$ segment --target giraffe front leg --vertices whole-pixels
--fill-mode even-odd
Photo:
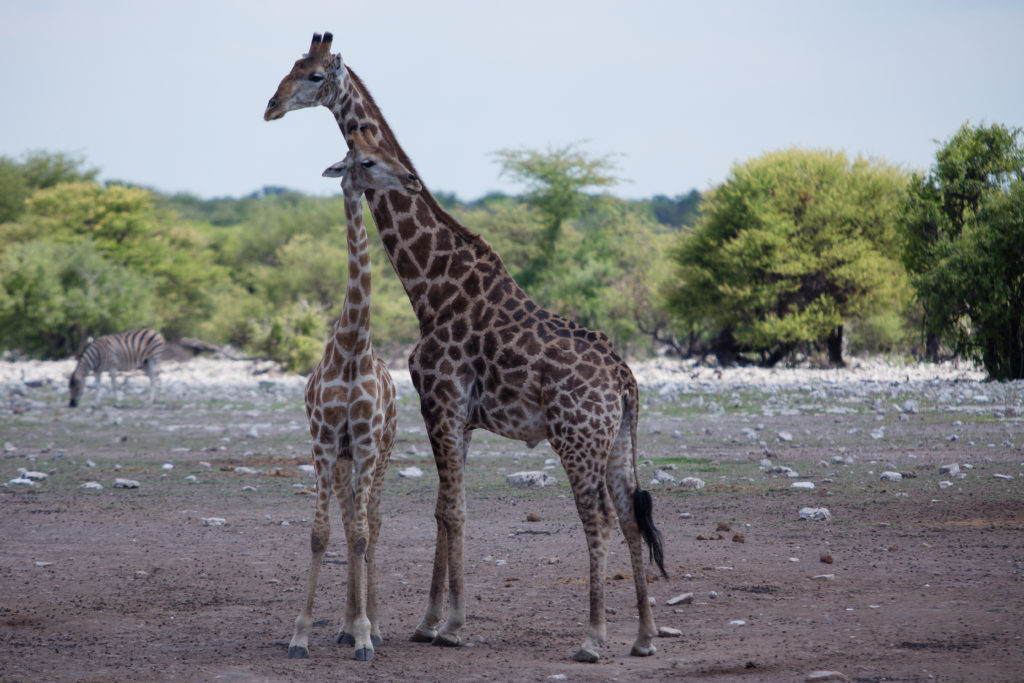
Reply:
[[[321,517],[319,504],[313,524],[310,539],[312,557],[306,592],[306,599],[303,607],[295,621],[293,633],[288,649],[288,659],[309,658],[309,638],[313,622],[312,613],[315,593],[319,575],[330,534],[329,522],[326,518],[326,513]]]
[[[443,499],[439,494],[439,521],[445,528],[447,539],[447,556],[449,595],[449,610],[447,620],[432,642],[436,645],[454,647],[461,645],[459,631],[465,622],[465,606],[463,552],[466,511],[463,472],[464,458],[457,458],[450,468],[439,468],[440,490],[445,493]]]
[[[411,642],[433,642],[437,635],[442,618],[442,609],[445,592],[445,586],[447,578],[447,544],[447,533],[444,526],[439,520],[437,524],[437,535],[430,588],[426,612],[424,617],[410,638]]]

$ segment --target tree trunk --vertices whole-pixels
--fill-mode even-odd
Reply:
[[[938,363],[939,359],[939,355],[940,339],[938,334],[932,333],[926,333],[925,346],[925,359],[929,362]]]
[[[844,367],[845,363],[842,358],[843,330],[843,326],[839,325],[829,334],[825,341],[828,357],[830,367]]]

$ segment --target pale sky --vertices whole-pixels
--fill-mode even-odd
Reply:
[[[167,192],[187,191],[202,197],[241,196],[270,184],[318,195],[338,193],[338,181],[319,177],[324,168],[344,156],[343,140],[326,108],[293,112],[280,121],[264,122],[261,114],[281,78],[305,51],[314,32],[332,31],[335,51],[362,77],[429,188],[472,200],[494,189],[516,194],[523,189],[502,178],[493,153],[501,149],[558,147],[579,142],[590,155],[613,155],[623,182],[608,190],[619,197],[639,198],[707,189],[725,180],[732,165],[784,147],[825,148],[879,158],[909,169],[928,169],[938,146],[965,121],[1024,127],[1024,3],[1013,0],[762,1],[546,0],[173,0],[3,0],[0,11],[0,155],[21,159],[27,150],[61,151],[84,156],[104,180],[122,179]]]

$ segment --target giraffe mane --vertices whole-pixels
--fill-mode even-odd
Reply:
[[[393,149],[397,152],[396,156],[415,176],[421,177],[403,148],[398,143],[397,138],[384,117],[379,107],[359,76],[346,64],[347,75],[365,98],[365,105],[376,115],[375,119],[378,123],[381,135]],[[500,263],[501,258],[484,238],[463,225],[440,205],[424,183],[423,188],[419,194],[437,220],[471,243],[488,252]]]

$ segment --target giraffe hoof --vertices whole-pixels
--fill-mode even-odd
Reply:
[[[432,630],[417,628],[410,638],[410,642],[415,642],[428,643],[433,642],[438,632]]]
[[[376,647],[382,645],[383,643],[382,637],[378,635],[371,635],[371,644]]]
[[[634,643],[631,650],[631,656],[644,657],[654,655],[657,650],[653,644],[646,646]]]
[[[583,648],[582,648],[571,657],[575,661],[585,663],[596,663],[599,659],[599,654],[596,653]]]
[[[456,634],[455,636],[448,634],[438,633],[432,641],[432,644],[436,646],[449,647],[459,647],[461,644],[461,640]]]
[[[355,659],[359,661],[369,661],[373,660],[374,652],[372,648],[360,648],[355,651]]]
[[[290,659],[304,659],[309,657],[309,653],[307,648],[298,646],[291,646],[288,648],[287,657]]]
[[[343,645],[355,645],[355,637],[351,634],[341,631],[340,630],[336,638],[336,643]]]

